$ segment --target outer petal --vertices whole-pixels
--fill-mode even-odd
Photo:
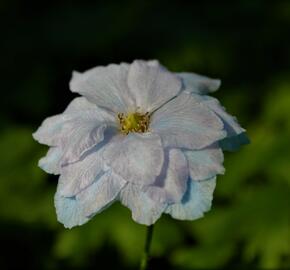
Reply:
[[[59,179],[60,187],[58,191],[60,195],[67,197],[71,197],[76,195],[89,186],[95,181],[96,181],[105,173],[100,151],[96,151],[86,156],[83,160],[76,162],[63,167],[61,171],[61,175]]]
[[[96,67],[85,72],[84,73],[74,72],[72,78],[70,82],[70,88],[72,92],[76,92],[86,97],[90,101],[96,104],[101,107],[104,107],[115,112],[126,112],[133,104],[129,91],[127,84],[127,80],[129,65],[124,63],[119,64],[121,65],[111,64],[105,67],[102,66]]]
[[[229,115],[226,111],[224,107],[220,104],[218,100],[212,97],[206,96],[194,95],[194,97],[213,111],[221,118],[224,124],[224,128],[227,133],[227,137],[220,141],[220,146],[221,146],[223,150],[233,151],[238,150],[241,145],[247,144],[250,142],[246,135],[245,130],[238,124],[237,119],[233,116]]]
[[[153,185],[147,186],[143,189],[148,195],[151,198],[155,201],[161,203],[173,203],[180,202],[187,188],[187,182],[189,175],[187,161],[184,155],[181,150],[177,149],[172,149],[167,152],[163,168],[161,173],[158,177]]]
[[[228,137],[220,141],[219,144],[222,149],[228,151],[236,151],[243,145],[251,143],[245,132],[242,133],[239,134],[239,135]]]
[[[223,123],[214,113],[197,101],[190,94],[182,93],[182,94],[170,101],[155,112],[152,117],[152,121],[150,127],[151,131],[158,133],[162,138],[164,146],[176,147],[180,147],[192,149],[201,149],[227,136],[223,130]]]
[[[63,223],[65,227],[69,228],[86,223],[90,219],[97,213],[101,211],[115,200],[119,193],[122,188],[126,185],[126,181],[111,173],[112,172],[107,172],[91,185],[76,196],[72,197],[67,197],[61,196],[59,192],[56,193],[55,198],[55,204],[57,215],[59,222]],[[60,188],[61,184],[60,182],[58,188]]]
[[[224,159],[222,150],[219,148],[218,144],[214,144],[204,149],[193,151],[184,151],[187,158],[190,171],[190,177],[194,180],[203,180],[211,178],[219,174],[223,174],[225,170],[222,164]]]
[[[59,145],[61,140],[66,134],[68,130],[73,128],[72,126],[79,123],[76,121],[82,122],[93,120],[98,123],[104,122],[112,124],[115,122],[114,116],[104,110],[89,102],[83,97],[78,97],[73,100],[68,106],[65,111],[61,114],[46,118],[38,129],[33,135],[34,139],[41,143],[46,145],[53,146]]]
[[[175,73],[182,79],[184,91],[188,91],[186,92],[201,94],[201,95],[206,94],[213,92],[214,92],[220,87],[221,81],[218,79],[212,79],[208,77],[200,75],[195,73],[190,73],[185,72],[181,73]]]
[[[60,171],[61,167],[60,162],[62,155],[62,150],[58,147],[50,147],[47,153],[47,155],[39,160],[38,165],[41,168],[46,172],[52,174],[60,174]]]
[[[114,117],[104,110],[91,103],[87,102],[85,98],[76,98],[68,107],[63,114],[62,114],[47,118],[33,135],[33,137],[41,143],[47,144],[51,146],[57,146],[63,151],[61,159],[61,164],[65,164],[76,161],[87,151],[104,139],[104,132],[107,127],[116,125]]]
[[[132,93],[134,97],[137,108],[139,107],[143,112],[151,112],[158,108],[163,104],[175,96],[180,92],[181,88],[181,80],[176,76],[172,73],[168,71],[160,65],[158,61],[153,61],[145,62],[147,61],[135,60],[131,65],[129,70],[128,79],[128,84]]]
[[[218,100],[212,97],[208,96],[193,95],[195,99],[205,105],[215,113],[221,118],[224,124],[224,127],[227,133],[227,137],[235,136],[244,132],[245,132],[245,129],[244,129],[238,124],[237,119],[226,112],[224,107],[222,106]]]
[[[164,155],[160,139],[158,135],[149,133],[139,134],[130,132],[128,136],[120,135],[106,147],[103,154],[104,162],[117,174],[129,182],[137,183],[141,185],[147,185],[152,184],[160,173],[163,165]]]
[[[146,193],[142,191],[139,185],[128,183],[128,185],[121,191],[120,196],[120,201],[132,211],[132,217],[135,222],[146,225],[150,225],[155,223],[159,219],[166,207],[166,204],[159,203],[151,199]]]
[[[181,203],[169,205],[167,209],[166,208],[166,213],[170,214],[174,218],[182,220],[194,220],[199,218],[203,216],[205,211],[206,212],[210,210],[213,197],[213,192],[215,188],[216,182],[216,178],[211,178],[213,179],[202,181],[193,181],[189,178],[188,185],[188,189]]]

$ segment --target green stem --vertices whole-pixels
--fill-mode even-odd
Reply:
[[[147,232],[145,245],[143,254],[140,265],[140,270],[146,270],[148,266],[149,257],[150,249],[151,242],[153,233],[153,225],[147,227]]]

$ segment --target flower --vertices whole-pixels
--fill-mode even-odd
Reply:
[[[83,73],[74,72],[70,84],[71,91],[83,95],[74,99],[62,114],[47,118],[33,135],[36,140],[50,147],[47,155],[39,160],[39,166],[48,173],[60,175],[55,196],[55,204],[58,220],[68,228],[85,223],[95,215],[110,206],[116,199],[132,210],[132,218],[138,223],[152,225],[164,212],[175,218],[183,220],[192,220],[202,217],[210,208],[216,181],[216,175],[224,173],[222,149],[233,150],[247,142],[244,129],[240,127],[236,120],[226,112],[217,99],[205,95],[218,90],[221,81],[192,73],[172,73],[156,61],[135,60],[132,64],[123,63],[96,67]]]

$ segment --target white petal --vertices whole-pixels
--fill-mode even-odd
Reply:
[[[65,227],[69,228],[86,223],[90,219],[97,213],[103,210],[113,202],[117,197],[120,191],[126,184],[124,180],[115,175],[109,172],[100,177],[100,178],[91,185],[76,196],[72,197],[67,197],[61,196],[59,192],[56,193],[55,198],[55,204],[58,220],[59,222],[63,223]],[[61,189],[62,182],[59,182],[58,189]]]
[[[89,70],[83,73],[74,72],[72,78],[70,82],[70,88],[72,92],[76,92],[86,97],[89,101],[94,103],[101,107],[104,107],[115,112],[126,112],[133,104],[129,91],[127,83],[128,71],[130,65],[123,63],[119,65],[112,64],[105,67],[103,66],[99,66]]]
[[[219,174],[224,174],[223,160],[224,160],[222,151],[216,143],[206,148],[200,150],[190,151],[184,151],[187,158],[190,171],[190,175],[193,180],[202,180],[211,178]]]
[[[206,107],[195,100],[190,94],[183,93],[166,104],[159,109],[153,114],[150,129],[154,132],[158,133],[162,138],[164,146],[189,148],[190,149],[201,149],[227,136],[223,130],[223,123],[215,114]]]
[[[225,109],[220,103],[217,99],[214,98],[209,96],[202,96],[193,94],[193,95],[195,99],[200,101],[201,103],[205,105],[215,113],[221,118],[224,124],[224,129],[225,129],[227,133],[227,137],[235,136],[244,132],[245,132],[245,128],[244,130],[238,123],[236,118],[227,113]]]
[[[125,186],[127,182],[123,179],[114,173],[109,171],[103,175],[89,187],[83,191],[76,195],[76,199],[82,203],[84,207],[84,212],[86,216],[91,216],[91,215],[101,211],[109,204],[117,198],[121,189]]]
[[[166,102],[178,94],[181,89],[181,80],[176,76],[168,71],[158,63],[158,61],[147,61],[135,60],[131,65],[129,70],[128,79],[128,84],[136,102],[136,106],[140,108],[141,111],[146,112],[152,112]]]
[[[60,174],[60,162],[62,155],[62,150],[58,147],[50,147],[48,151],[46,156],[40,159],[38,163],[39,167],[41,168],[48,173],[53,174]]]
[[[129,133],[127,136],[123,135],[116,136],[115,140],[112,140],[104,150],[104,154],[103,155],[105,163],[117,174],[124,178],[126,181],[140,184],[141,185],[145,185],[152,184],[160,173],[163,164],[164,154],[159,136],[149,133],[140,134],[134,133]]]
[[[78,97],[73,100],[68,106],[65,111],[61,114],[46,118],[38,129],[33,135],[34,139],[38,141],[43,144],[51,146],[55,146],[60,144],[61,140],[64,139],[68,131],[72,129],[81,122],[82,123],[95,121],[97,124],[105,122],[111,125],[115,122],[114,116],[104,110],[89,102],[83,97]]]
[[[187,182],[189,175],[187,161],[184,155],[181,150],[177,149],[170,149],[166,154],[166,159],[161,173],[158,177],[153,185],[147,186],[142,189],[146,192],[150,198],[157,202],[164,203],[173,203],[180,202],[187,188]]]
[[[103,141],[104,137],[104,133],[107,126],[106,124],[100,124],[98,127],[96,122],[92,121],[88,122],[80,122],[76,125],[74,129],[70,129],[67,133],[65,139],[67,141],[63,141],[64,153],[62,159],[62,165],[66,165],[66,164],[78,161],[87,151],[91,149],[99,143]]]
[[[104,174],[104,167],[100,153],[101,150],[88,154],[84,159],[77,162],[70,164],[61,168],[61,175],[59,181],[61,184],[59,190],[59,194],[66,197],[70,197],[74,196],[90,185],[95,181],[100,178],[101,175]]]
[[[132,213],[132,217],[135,222],[146,225],[150,225],[155,223],[161,216],[166,207],[166,204],[159,203],[153,200],[145,193],[141,189],[139,185],[128,183],[125,187],[120,193],[120,200],[122,204],[131,209]]]
[[[212,79],[208,77],[194,73],[190,73],[185,72],[181,73],[175,73],[182,79],[184,90],[184,91],[188,91],[186,92],[201,94],[201,95],[210,93],[214,92],[220,87],[221,81],[218,79]]]
[[[205,212],[210,210],[213,197],[213,192],[215,188],[216,182],[216,177],[208,180],[202,181],[194,181],[189,179],[187,192],[184,197],[181,203],[174,204],[167,206],[166,213],[170,214],[174,218],[182,220],[194,220],[199,218],[203,216]]]

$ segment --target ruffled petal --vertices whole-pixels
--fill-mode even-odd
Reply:
[[[160,173],[163,165],[164,155],[161,141],[158,135],[149,133],[137,134],[139,133],[129,133],[127,136],[123,135],[115,136],[114,140],[112,140],[104,150],[103,155],[104,161],[114,172],[122,177],[129,182],[137,183],[141,185],[147,185],[152,184]]]
[[[251,143],[245,132],[242,133],[238,134],[238,135],[225,138],[219,142],[220,147],[224,150],[229,151],[236,151],[243,145]]]
[[[55,198],[55,204],[57,215],[58,221],[64,224],[65,228],[71,228],[75,226],[81,225],[85,223],[93,217],[94,215],[103,210],[113,202],[118,196],[122,188],[126,185],[126,181],[111,172],[108,172],[100,176],[100,178],[87,188],[75,196],[71,197],[66,197],[62,196],[59,192],[56,193]],[[61,189],[62,182],[59,182],[58,189]]]
[[[120,65],[112,64],[105,66],[99,66],[89,70],[83,73],[74,72],[72,78],[70,82],[70,88],[72,92],[76,92],[84,96],[91,102],[101,107],[104,107],[115,112],[127,112],[133,105],[133,101],[131,98],[127,83],[127,79],[128,75],[129,65],[125,63],[121,63]]]
[[[76,98],[68,107],[63,114],[58,115],[47,118],[33,135],[33,137],[41,143],[51,146],[56,146],[62,150],[61,165],[76,161],[80,159],[82,155],[103,140],[105,130],[109,127],[115,127],[116,125],[114,117],[107,112],[93,104],[87,102],[85,98]]]
[[[225,170],[223,166],[223,153],[218,144],[214,144],[210,146],[200,150],[192,151],[184,151],[185,156],[186,155],[188,162],[190,173],[190,177],[194,180],[203,180],[211,178],[219,174],[223,174]]]
[[[41,125],[33,135],[33,138],[39,142],[39,143],[44,144],[51,146],[55,146],[59,145],[69,130],[74,129],[80,122],[84,123],[88,121],[91,122],[95,121],[97,124],[105,122],[111,124],[109,125],[114,125],[115,119],[113,115],[106,111],[89,102],[83,97],[78,97],[73,100],[68,106],[65,111],[61,114],[46,118]]]
[[[194,93],[202,95],[214,92],[220,87],[221,83],[222,82],[218,79],[212,79],[208,77],[200,75],[195,73],[190,73],[184,72],[182,73],[176,73],[178,77],[182,78],[184,92],[185,91],[190,93]]]
[[[163,104],[175,96],[180,92],[181,88],[181,80],[171,72],[167,71],[164,67],[160,65],[158,61],[147,61],[136,60],[131,64],[128,75],[128,84],[133,97],[137,108],[144,112],[151,112],[158,108]]]
[[[203,216],[205,212],[209,211],[211,207],[213,197],[213,193],[216,185],[216,177],[208,180],[202,181],[194,181],[191,179],[189,179],[187,192],[184,196],[181,203],[174,204],[167,206],[166,213],[170,214],[174,218],[182,220],[194,220],[199,218]]]
[[[191,149],[201,149],[211,144],[216,141],[220,140],[226,136],[225,132],[223,129],[223,124],[216,114],[211,111],[206,107],[198,102],[191,94],[183,93],[160,108],[152,115],[152,119],[150,127],[150,130],[157,133],[161,136],[164,146],[175,147],[179,147]]]
[[[38,166],[44,170],[46,172],[52,174],[60,174],[60,171],[61,167],[60,162],[62,155],[62,150],[58,147],[50,147],[45,157],[41,158],[38,163]]]
[[[149,197],[155,201],[161,203],[173,203],[180,202],[187,188],[187,182],[189,175],[187,161],[184,155],[181,150],[177,149],[172,149],[166,152],[163,168],[161,173],[156,180],[153,185],[147,186],[143,188],[143,191],[146,192]]]
[[[156,202],[149,197],[146,193],[142,191],[140,186],[134,184],[128,183],[120,193],[120,200],[123,205],[131,209],[132,213],[132,217],[134,221],[141,224],[148,225],[148,226],[153,224],[160,218],[166,207],[166,204]]]
[[[61,175],[58,181],[61,183],[60,187],[58,191],[60,195],[67,197],[72,197],[79,193],[90,185],[95,181],[97,181],[104,172],[104,167],[100,153],[100,151],[95,151],[88,155],[83,159],[77,162],[70,164],[61,168]]]
[[[244,130],[238,123],[236,118],[227,113],[225,109],[220,103],[218,100],[212,97],[208,96],[202,96],[193,94],[194,98],[206,106],[220,117],[224,124],[224,128],[227,133],[227,137],[235,136],[245,132],[245,128]]]

